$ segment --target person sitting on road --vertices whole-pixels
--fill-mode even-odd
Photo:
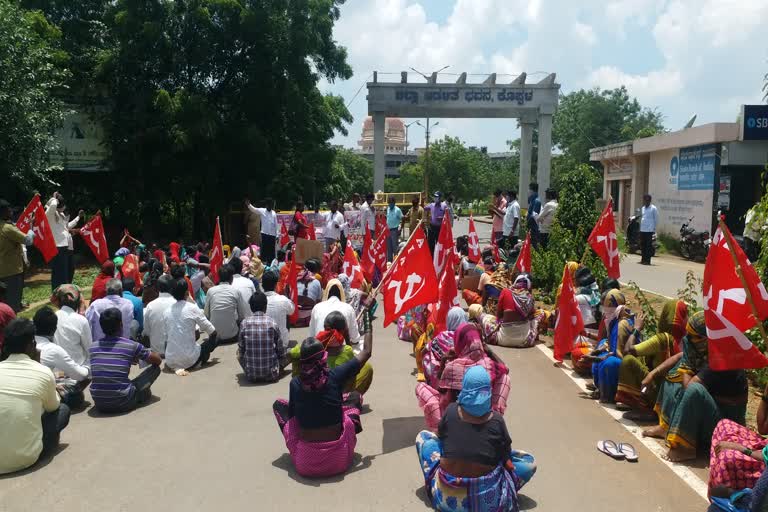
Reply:
[[[282,370],[287,365],[287,357],[278,324],[267,314],[268,301],[266,295],[260,291],[256,291],[250,296],[249,305],[253,314],[241,322],[238,342],[237,359],[248,380],[254,382],[266,381],[273,382],[278,380]]]
[[[102,263],[100,272],[95,278],[92,285],[91,298],[91,303],[99,299],[106,297],[107,294],[106,289],[106,284],[111,280],[115,278],[116,269],[115,264],[112,260],[107,260]]]
[[[325,317],[323,330],[316,334],[314,338],[322,343],[328,354],[328,368],[334,368],[343,364],[355,357],[354,350],[350,344],[348,324],[344,315],[338,311],[332,311]],[[353,380],[349,381],[344,388],[345,392],[354,390],[363,395],[367,392],[372,382],[373,374],[373,369],[369,362],[366,362]],[[293,377],[298,376],[300,372],[300,347],[296,346],[289,351],[289,356],[293,364]]]
[[[128,412],[149,401],[152,395],[150,387],[161,373],[160,366],[162,359],[158,354],[149,350],[139,343],[122,336],[123,328],[123,318],[118,308],[109,308],[102,313],[99,320],[105,336],[90,347],[92,381],[90,390],[96,409],[102,412],[113,413]],[[145,361],[151,365],[133,379],[129,379],[130,367],[140,361]]]
[[[248,270],[248,267],[244,267],[244,264],[241,258],[232,258],[228,264],[232,267],[233,272],[232,281],[232,285],[239,293],[244,304],[249,304],[250,298],[257,288],[251,279],[243,275],[243,269]]]
[[[581,335],[574,343],[571,353],[571,358],[574,371],[581,375],[588,376],[592,376],[592,365],[595,362],[588,357],[584,357],[591,354],[599,343],[593,340],[592,341]],[[603,300],[602,315],[598,331],[598,337],[600,341],[607,337],[608,327],[615,318],[618,308],[626,304],[625,296],[618,290],[609,290],[605,295]]]
[[[356,315],[354,308],[346,302],[346,297],[342,283],[337,279],[333,279],[327,285],[323,294],[323,301],[317,303],[313,309],[309,327],[309,336],[314,337],[323,329],[327,315],[334,311],[340,312],[345,318],[349,333],[348,339],[350,344],[357,347],[360,341],[360,337]]]
[[[297,278],[298,297],[307,297],[316,303],[321,300],[323,293],[323,289],[320,278],[318,274],[321,270],[321,265],[318,259],[312,258],[305,261],[304,270],[300,272]]]
[[[423,337],[423,341],[417,342],[415,350],[417,362],[417,381],[426,383],[437,390],[443,363],[454,348],[455,332],[468,321],[467,315],[461,307],[453,306],[446,315],[446,329],[439,332],[431,338]]]
[[[144,322],[143,309],[143,303],[142,299],[134,294],[136,286],[134,279],[126,276],[122,281],[123,289],[123,297],[131,302],[133,306],[133,320],[131,323],[131,339],[140,340],[143,329]]]
[[[158,292],[158,297],[149,303],[144,310],[144,326],[143,335],[145,342],[153,351],[163,356],[165,353],[168,337],[165,325],[164,315],[176,302],[175,298],[170,294],[174,282],[173,278],[168,274],[164,274],[156,280],[156,288]]]
[[[208,290],[204,309],[205,315],[214,326],[219,337],[219,344],[233,343],[238,341],[239,323],[251,314],[248,305],[248,301],[244,299],[243,293],[233,286],[234,268],[228,264],[223,266],[218,270],[219,278],[219,284]]]
[[[346,472],[352,464],[358,435],[362,430],[360,415],[362,403],[359,393],[342,394],[345,385],[355,377],[372,355],[372,334],[370,313],[366,310],[366,329],[363,348],[360,353],[345,363],[332,369],[327,365],[328,354],[322,343],[313,338],[306,339],[300,347],[300,374],[291,381],[289,388],[289,401],[277,400],[273,406],[275,416],[284,438],[296,471],[304,477],[327,477]]]
[[[0,450],[0,474],[12,473],[31,466],[58,446],[61,431],[68,425],[70,414],[69,406],[60,403],[55,378],[51,370],[39,362],[39,353],[35,345],[35,327],[32,321],[24,318],[16,318],[9,323],[5,330],[5,336],[0,365]]]
[[[490,283],[494,271],[496,267],[495,262],[492,256],[488,256],[483,259],[483,271],[478,282],[476,290],[466,289],[462,290],[462,297],[468,305],[479,304],[483,303],[485,291],[485,286]]]
[[[100,324],[100,314],[107,309],[116,308],[122,313],[122,332],[120,336],[126,338],[131,338],[131,324],[134,317],[134,307],[131,301],[122,297],[123,293],[123,289],[122,282],[118,279],[110,279],[106,285],[106,297],[91,302],[86,312],[86,317],[90,325],[93,340],[99,340],[103,338],[105,333],[102,330]]]
[[[279,294],[275,291],[279,278],[277,271],[271,269],[264,272],[262,279],[262,287],[267,298],[267,315],[273,319],[278,326],[280,333],[282,344],[286,350],[291,346],[290,333],[288,329],[288,318],[295,313],[295,305],[289,298]]]
[[[216,328],[205,316],[196,304],[187,301],[188,292],[186,282],[182,279],[176,279],[171,289],[171,293],[176,302],[164,314],[165,327],[168,339],[166,347],[165,358],[166,366],[180,376],[189,376],[189,370],[199,365],[205,365],[218,344]],[[197,336],[196,328],[207,334],[208,338],[200,344],[196,343]]]
[[[500,326],[496,335],[495,343],[501,346],[523,348],[533,346],[537,337],[537,324],[534,314],[536,309],[532,291],[532,280],[528,274],[520,274],[515,279],[511,288],[503,289],[499,297],[496,316]]]
[[[53,342],[64,349],[76,364],[84,366],[90,366],[89,349],[92,343],[92,334],[90,325],[86,317],[79,313],[82,307],[82,295],[80,290],[76,285],[66,284],[58,287],[54,292],[51,298],[51,303],[60,309],[55,312],[58,320]]]
[[[35,313],[33,320],[36,332],[35,339],[37,348],[40,352],[40,363],[51,369],[57,377],[57,390],[60,396],[61,402],[73,409],[81,407],[84,402],[84,390],[90,382],[90,369],[75,362],[63,348],[54,342],[54,335],[57,330],[58,317],[50,307],[43,307]]]
[[[2,281],[0,281],[0,351],[2,350],[4,338],[4,329],[12,320],[16,318],[16,315],[14,311],[6,302],[7,285]]]
[[[424,477],[427,494],[434,509],[463,511],[478,510],[518,510],[517,493],[534,475],[537,468],[533,456],[522,451],[512,450],[510,437],[503,416],[492,408],[491,377],[483,367],[475,366],[467,370],[462,380],[462,389],[456,402],[449,405],[440,421],[437,434],[427,430],[420,432],[416,439],[416,450]]]
[[[634,325],[635,318],[624,305],[619,305],[613,314],[606,312],[606,325],[607,335],[591,352],[583,357],[581,363],[592,362],[592,373],[593,383],[586,386],[592,393],[591,397],[599,400],[603,403],[614,403],[618,387],[620,366],[629,337],[634,334],[636,338],[640,336]]]

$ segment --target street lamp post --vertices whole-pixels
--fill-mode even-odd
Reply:
[[[432,128],[439,125],[439,121],[433,124],[430,124],[430,118],[426,118],[426,126],[421,124],[420,121],[416,121],[416,125],[417,124],[425,129],[425,140],[426,144],[425,153],[424,184],[424,189],[426,199],[429,197],[429,181],[428,177],[429,175],[430,153],[430,133]]]
[[[408,151],[408,133],[410,126],[417,123],[417,121],[413,121],[413,122],[405,124],[404,126],[405,128],[405,153],[406,159],[407,161]]]

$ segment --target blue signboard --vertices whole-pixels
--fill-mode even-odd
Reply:
[[[707,145],[697,146],[686,148],[680,148],[677,160],[678,190],[713,190],[714,182],[716,159],[716,144],[709,144]]]
[[[768,140],[768,105],[744,105],[743,121],[743,140]]]

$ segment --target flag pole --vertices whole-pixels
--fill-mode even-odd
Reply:
[[[391,264],[382,277],[379,283],[372,293],[369,295],[368,299],[373,299],[377,296],[379,292],[381,287],[389,276],[394,268],[396,263],[399,259],[402,253],[402,249],[394,259]],[[424,221],[422,218],[418,223],[415,229],[411,232],[407,241],[403,248],[407,247],[413,237],[418,231],[421,227]],[[359,321],[365,311],[365,309],[358,314],[357,319]]]
[[[733,260],[736,272],[740,280],[745,291],[747,302],[749,303],[751,310],[764,343],[768,342],[768,337],[764,326],[757,309],[747,282],[745,278],[734,249],[732,247],[729,239],[733,237],[726,237],[726,244]],[[724,235],[727,231],[730,236],[730,234],[722,216],[720,216],[718,224]]]

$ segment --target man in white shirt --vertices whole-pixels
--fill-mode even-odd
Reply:
[[[251,314],[248,304],[237,289],[232,286],[233,276],[234,271],[232,266],[228,264],[219,268],[219,284],[208,289],[204,310],[205,316],[214,326],[219,338],[219,344],[236,342],[239,331],[239,322]]]
[[[309,336],[314,337],[319,332],[323,330],[326,316],[333,311],[337,311],[344,315],[349,331],[349,335],[350,343],[356,345],[360,342],[361,338],[354,309],[346,300],[341,282],[337,279],[333,279],[327,284],[325,292],[328,298],[318,303],[313,307],[309,330]]]
[[[375,232],[375,208],[373,205],[375,197],[373,193],[368,193],[366,196],[366,201],[360,206],[361,216],[361,224],[368,227],[374,237]]]
[[[166,347],[168,338],[165,323],[164,314],[177,302],[170,293],[174,282],[172,277],[167,274],[163,274],[157,281],[157,287],[159,294],[158,298],[150,302],[144,309],[144,323],[143,336],[149,343],[151,350],[161,355],[165,354]]]
[[[645,194],[643,197],[644,205],[642,208],[642,215],[640,223],[641,260],[640,263],[644,265],[651,265],[651,258],[653,255],[653,236],[655,233],[658,221],[658,212],[656,206],[651,203],[652,199],[651,195]]]
[[[0,475],[24,469],[32,465],[43,455],[48,453],[58,445],[60,432],[68,425],[70,414],[69,406],[60,403],[54,376],[51,370],[38,362],[39,354],[35,346],[35,328],[31,320],[18,317],[7,326],[5,332],[4,349],[7,359],[0,362],[0,443]]]
[[[275,289],[279,279],[279,275],[276,271],[269,270],[264,273],[261,284],[267,298],[267,307],[266,314],[273,319],[278,326],[283,346],[288,349],[290,343],[287,322],[288,317],[294,313],[295,309],[294,303],[287,297],[276,293]]]
[[[80,291],[75,285],[67,284],[58,287],[54,292],[51,302],[60,309],[55,312],[58,320],[53,342],[64,350],[77,365],[90,366],[90,358],[89,349],[92,343],[92,334],[89,322],[84,315],[79,314],[82,299]]]
[[[233,269],[233,278],[232,285],[240,294],[242,299],[245,304],[249,304],[250,298],[256,290],[256,287],[251,279],[242,275],[243,263],[239,258],[232,258],[228,263]]]
[[[267,198],[264,202],[267,206],[263,208],[254,207],[250,202],[250,200],[246,200],[246,206],[250,212],[260,215],[261,219],[261,236],[262,240],[260,256],[262,260],[268,264],[274,259],[275,255],[276,240],[278,233],[278,225],[275,210],[274,212],[275,203],[273,199]]]
[[[550,188],[545,191],[545,199],[546,201],[541,210],[538,214],[534,213],[533,216],[537,222],[539,227],[539,242],[545,250],[548,244],[551,227],[554,221],[555,215],[558,207],[557,194],[555,190]]]
[[[503,232],[504,242],[503,244],[507,250],[511,250],[518,242],[520,218],[520,206],[517,200],[517,192],[513,191],[507,191],[508,201],[503,223]]]
[[[51,308],[43,307],[35,313],[33,320],[36,332],[35,337],[36,346],[40,353],[40,363],[54,371],[63,373],[63,377],[57,379],[57,388],[62,403],[66,404],[71,408],[79,408],[84,402],[84,390],[90,382],[90,369],[74,362],[64,349],[53,342],[54,334],[57,329],[57,316]]]
[[[76,227],[84,212],[81,210],[75,219],[69,220],[63,197],[56,191],[46,205],[46,215],[51,228],[58,251],[56,255],[50,262],[52,274],[51,279],[52,291],[62,284],[71,283],[74,275],[73,240],[70,231]]]
[[[329,204],[330,212],[326,213],[316,213],[316,220],[322,220],[324,228],[323,233],[325,240],[325,248],[326,252],[330,252],[333,245],[339,241],[341,235],[341,231],[344,226],[344,217],[342,213],[338,211],[338,201],[334,200]]]
[[[182,279],[176,279],[173,284],[171,294],[176,301],[164,314],[165,328],[167,335],[167,344],[165,350],[165,365],[180,376],[190,375],[188,370],[198,365],[203,365],[208,362],[210,355],[218,345],[216,329],[212,323],[208,321],[201,310],[194,304],[186,300],[188,293],[186,281]],[[208,335],[207,339],[200,344],[196,344],[196,327]]]

